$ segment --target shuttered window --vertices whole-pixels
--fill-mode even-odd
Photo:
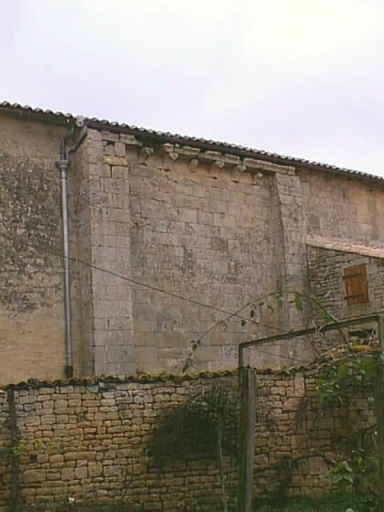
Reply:
[[[346,293],[346,299],[349,305],[361,303],[365,303],[369,301],[368,292],[368,286],[366,270],[366,266],[364,264],[352,267],[344,269],[344,277]]]

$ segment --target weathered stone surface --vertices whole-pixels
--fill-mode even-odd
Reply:
[[[207,511],[220,502],[220,485],[217,475],[216,457],[204,451],[196,453],[185,460],[173,460],[156,466],[149,452],[152,431],[166,411],[179,406],[188,398],[209,389],[214,380],[206,378],[155,380],[151,383],[127,382],[115,383],[107,389],[103,380],[92,386],[59,386],[15,391],[15,401],[17,405],[17,421],[21,445],[27,447],[20,454],[21,493],[28,506],[47,499],[58,504],[58,494],[64,502],[70,498],[105,504],[118,501],[124,488],[125,503],[148,510],[157,509],[178,512],[182,501],[187,512],[198,509]],[[345,428],[345,418],[353,418],[354,429],[367,428],[368,404],[362,397],[355,396],[348,409],[340,409],[337,422],[326,415],[316,395],[314,375],[297,373],[283,375],[274,373],[258,373],[257,419],[255,445],[255,467],[258,471],[254,489],[258,496],[271,495],[284,480],[288,495],[316,495],[332,488],[331,475],[327,462],[336,458],[334,440]],[[38,411],[32,409],[25,411],[22,402],[29,403],[47,395],[62,406],[64,401],[80,403],[78,417],[69,415],[68,422],[60,423],[60,414],[54,413],[54,422],[49,424],[49,430],[36,430],[35,421]],[[7,512],[10,486],[10,460],[3,457],[0,461],[0,510]],[[228,487],[235,490],[237,474],[236,458],[225,456],[224,463]],[[0,450],[9,449],[11,440],[8,429],[0,429]],[[6,397],[0,394],[0,418],[8,417]],[[290,481],[281,473],[285,463],[289,465]],[[237,377],[220,378],[237,386]],[[44,415],[52,416],[42,408],[41,420],[45,426]],[[376,420],[372,417],[368,420],[372,426]]]
[[[283,408],[281,409],[285,412],[289,412],[296,411],[299,409],[301,403],[301,399],[299,398],[288,398],[283,404]]]
[[[103,160],[104,164],[110,165],[111,166],[124,167],[128,167],[128,163],[126,159],[120,156],[114,156],[104,155]]]
[[[72,157],[68,176],[72,285],[74,365],[75,374],[125,374],[140,371],[181,370],[187,362],[192,369],[228,368],[237,365],[237,344],[250,337],[260,337],[307,324],[311,319],[309,308],[300,311],[287,300],[278,312],[261,308],[245,326],[234,312],[263,295],[288,290],[307,292],[310,284],[341,318],[384,308],[382,268],[378,263],[384,244],[383,188],[366,181],[318,169],[317,171],[219,152],[168,142],[106,130],[92,130]],[[0,383],[37,377],[46,378],[62,377],[65,366],[65,330],[63,320],[62,247],[59,174],[55,166],[61,141],[69,129],[30,119],[20,120],[0,116],[0,217],[5,237],[0,248],[1,277],[0,284],[0,349],[8,363],[0,368]],[[345,265],[360,259],[368,264],[370,304],[346,309],[343,294],[342,273]],[[260,357],[260,365],[272,364],[296,357],[311,359],[317,349],[299,341],[290,356],[278,347]],[[60,413],[60,428],[70,421],[71,411],[59,410],[47,398],[46,412],[36,424],[48,430],[53,415]],[[333,241],[322,248],[306,245],[320,238]],[[301,396],[300,385],[285,392],[288,399]],[[205,333],[199,350],[191,351],[191,341]],[[374,244],[375,248],[354,257],[353,249]],[[29,413],[36,405],[25,402],[24,411]]]
[[[384,267],[382,260],[361,254],[349,253],[344,251],[334,250],[331,243],[330,248],[320,247],[308,246],[308,268],[311,276],[310,283],[310,287],[312,292],[321,302],[326,309],[337,318],[345,318],[357,316],[362,313],[367,314],[382,310],[384,303]],[[346,299],[346,292],[344,276],[344,269],[362,264],[366,266],[369,302],[349,305]],[[316,315],[316,308],[313,308],[313,314]]]
[[[62,250],[59,172],[54,164],[59,155],[59,140],[68,133],[66,128],[55,128],[35,122],[25,122],[1,116],[0,121],[0,216],[1,232],[0,255],[0,345],[1,359],[8,362],[0,367],[0,383],[20,381],[39,375],[42,379],[62,377],[64,365],[64,341],[62,277]]]
[[[32,470],[28,470],[23,473],[23,481],[27,484],[39,482],[41,482],[45,480],[45,471],[43,470],[34,470],[30,469]]]

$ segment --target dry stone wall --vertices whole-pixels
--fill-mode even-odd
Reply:
[[[7,512],[11,486],[9,453],[20,456],[20,500],[29,505],[45,502],[48,510],[69,499],[87,503],[108,504],[122,502],[131,506],[130,510],[156,510],[175,511],[210,510],[220,503],[220,487],[216,458],[206,453],[195,453],[183,459],[177,455],[159,466],[151,454],[151,441],[155,426],[159,425],[165,414],[183,404],[188,398],[211,388],[213,383],[230,381],[236,387],[237,379],[234,373],[188,376],[167,375],[158,377],[145,376],[125,381],[114,379],[65,383],[39,383],[17,386],[14,391],[19,438],[18,446],[9,452],[10,444],[7,401],[4,394],[0,394],[0,448],[4,448],[0,463],[0,512]],[[349,411],[341,411],[337,418],[327,415],[318,403],[315,391],[315,373],[285,373],[260,373],[257,378],[258,386],[254,490],[256,496],[318,495],[330,489],[329,465],[335,456],[334,433],[347,431],[350,425],[360,428],[373,421],[368,415],[365,400],[352,399]],[[234,503],[237,481],[236,458],[226,454],[224,463],[230,501]]]
[[[10,476],[11,474],[10,456],[11,440],[11,434],[9,428],[9,407],[6,399],[6,395],[3,391],[0,395],[0,509],[2,512],[9,509],[11,482]]]

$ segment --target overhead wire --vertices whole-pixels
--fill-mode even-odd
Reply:
[[[284,330],[275,326],[251,319],[240,315],[242,311],[256,302],[262,300],[266,297],[273,294],[273,292],[257,298],[253,298],[234,312],[230,312],[222,308],[198,301],[173,292],[170,292],[161,288],[121,274],[112,270],[107,269],[82,260],[77,257],[73,257],[69,256],[68,259],[74,263],[80,264],[93,269],[107,274],[131,283],[137,286],[161,293],[198,306],[208,308],[227,315],[225,318],[216,322],[196,339],[200,341],[222,323],[226,322],[235,317],[262,326],[273,329],[280,332],[284,332]],[[257,353],[267,355],[273,356],[304,364],[308,364],[308,360],[299,358],[295,356],[276,355],[275,353],[257,348]],[[48,248],[35,247],[37,245],[23,239],[22,243],[36,250],[58,257],[62,257],[61,252]],[[14,242],[14,238],[3,232],[0,235]],[[45,237],[41,238],[46,242],[48,241]]]
[[[202,307],[211,309],[228,316],[217,321],[205,331],[197,337],[197,341],[200,343],[204,338],[221,324],[223,324],[235,317],[239,318],[241,320],[279,332],[283,332],[284,330],[280,328],[253,318],[241,316],[240,313],[245,309],[256,302],[262,300],[262,297],[253,298],[233,313],[222,308],[193,299],[174,292],[170,292],[161,288],[118,273],[112,270],[109,270],[85,261],[77,257],[68,257],[69,260],[78,264],[81,264],[93,269],[113,276],[131,283],[131,284],[164,294],[177,299]],[[46,248],[45,251],[56,256],[62,256],[60,253]],[[31,243],[24,240],[22,242],[36,249],[36,247]],[[9,239],[13,238],[3,233],[1,234]]]
[[[275,326],[268,324],[242,316],[240,316],[238,312],[231,312],[225,309],[209,304],[172,292],[166,290],[157,286],[142,282],[134,278],[126,276],[112,270],[107,269],[83,260],[77,257],[68,256],[68,258],[71,262],[83,265],[94,270],[96,270],[123,280],[144,288],[161,293],[180,300],[202,307],[208,308],[223,314],[228,315],[228,318],[238,317],[240,320],[244,320],[262,326],[273,329],[279,332],[283,332],[283,330]],[[24,244],[36,250],[62,258],[62,254],[58,251],[48,248],[35,247],[36,245],[23,239]],[[0,235],[10,240],[14,241],[14,238],[2,232]],[[210,328],[210,332],[216,326],[227,319],[222,319]],[[242,311],[246,306],[242,306],[239,311]],[[42,236],[42,240],[46,241],[48,240]],[[251,301],[248,305],[255,301]]]

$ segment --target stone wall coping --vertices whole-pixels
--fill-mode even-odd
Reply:
[[[172,382],[182,382],[203,379],[215,379],[225,377],[229,377],[237,375],[237,369],[232,370],[212,371],[202,371],[194,373],[183,373],[177,374],[165,372],[157,374],[149,374],[145,373],[133,375],[123,375],[119,376],[109,375],[100,375],[89,377],[76,377],[68,379],[61,379],[49,381],[36,379],[32,378],[18,383],[11,383],[0,387],[0,390],[15,389],[36,389],[44,387],[70,386],[77,385],[81,386],[110,384],[131,383],[146,384],[171,381]]]
[[[73,386],[88,386],[99,385],[100,389],[109,385],[126,383],[149,384],[161,382],[167,382],[180,383],[189,381],[204,380],[211,380],[226,377],[234,377],[238,375],[238,368],[229,370],[213,371],[202,371],[194,373],[172,373],[164,372],[157,374],[149,374],[145,373],[134,375],[120,376],[106,375],[100,375],[92,377],[76,377],[65,380],[57,380],[49,381],[30,378],[26,381],[0,386],[0,394],[9,389],[21,390],[22,389],[34,389]],[[337,355],[342,355],[346,350],[339,348],[330,351],[311,362],[305,364],[281,368],[256,368],[258,374],[269,375],[277,375],[286,376],[298,373],[307,372],[309,376],[312,371],[317,371],[319,368]],[[373,355],[378,351],[375,346],[367,346],[364,351],[368,355]]]

